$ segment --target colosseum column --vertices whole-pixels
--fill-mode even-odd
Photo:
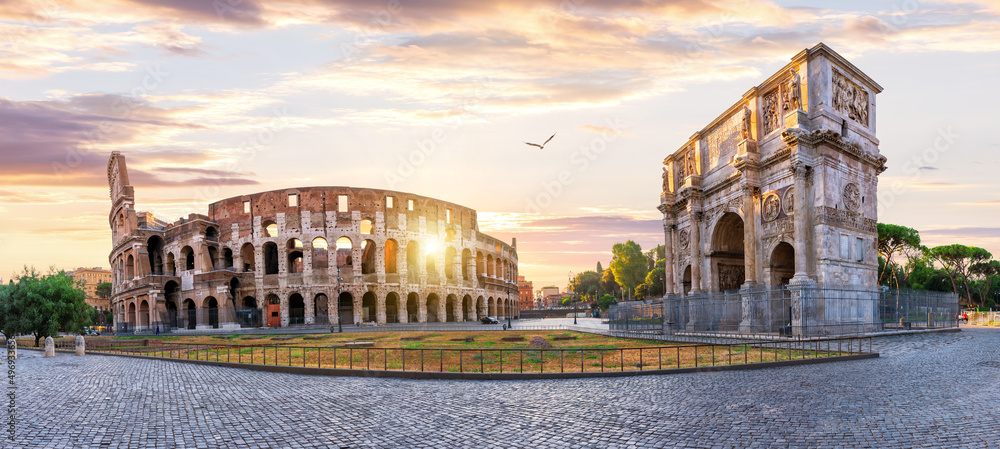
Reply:
[[[315,306],[315,296],[311,292],[307,292],[303,299],[305,308],[304,313],[304,324],[315,324],[315,317],[316,313]]]
[[[376,264],[375,269],[378,285],[384,285],[386,281],[385,252],[385,241],[384,234],[380,234],[380,237],[376,237],[376,249],[375,260]],[[384,298],[382,298],[383,302]]]
[[[279,295],[280,304],[279,308],[280,312],[280,319],[281,327],[288,327],[290,323],[289,310],[289,303],[287,295]]]
[[[418,322],[423,323],[427,322],[427,297],[418,296],[418,309],[417,318]],[[425,289],[417,289],[418,295]]]
[[[311,240],[304,241],[302,242],[303,264],[303,285],[312,285],[312,280],[313,270],[312,266],[313,246]]]
[[[376,317],[375,321],[379,324],[386,324],[386,296],[376,293]]]

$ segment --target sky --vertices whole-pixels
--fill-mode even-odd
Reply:
[[[125,153],[139,209],[171,222],[190,213],[206,213],[208,203],[236,195],[296,186],[339,185],[400,190],[476,208],[481,231],[505,240],[517,237],[520,272],[537,287],[566,284],[569,275],[610,263],[612,244],[632,239],[648,250],[663,241],[658,205],[662,159],[803,49],[823,42],[853,62],[886,89],[878,96],[877,135],[889,169],[879,177],[879,221],[915,227],[928,245],[960,243],[985,247],[1000,258],[1000,144],[995,107],[1000,101],[1000,0],[792,1],[736,0],[562,0],[523,2],[504,0],[105,0],[0,0],[0,276],[7,280],[26,265],[41,269],[107,265],[111,246],[106,165],[111,150]],[[542,142],[557,133],[542,150],[522,142]]]

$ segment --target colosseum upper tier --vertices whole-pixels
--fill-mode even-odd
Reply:
[[[223,328],[294,325],[473,321],[485,316],[504,317],[518,315],[516,239],[510,245],[479,232],[475,210],[447,202],[402,192],[350,187],[306,187],[270,191],[229,198],[208,205],[208,215],[194,214],[169,224],[135,209],[134,190],[129,183],[124,155],[114,151],[109,160],[108,175],[112,205],[109,220],[114,245],[109,257],[113,271],[112,306],[120,327],[130,331]]]

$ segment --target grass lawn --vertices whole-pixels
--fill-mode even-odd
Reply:
[[[828,354],[825,346],[818,351],[768,347],[677,344],[666,342],[618,338],[570,331],[515,331],[504,332],[437,332],[433,331],[287,335],[168,336],[148,337],[94,337],[88,339],[88,351],[122,350],[149,356],[259,364],[347,369],[458,372],[580,372],[625,371],[751,363],[838,355],[836,344]],[[530,344],[536,338],[542,338],[550,346],[542,349]]]

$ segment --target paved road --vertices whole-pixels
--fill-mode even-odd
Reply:
[[[956,333],[888,337],[877,340],[878,359],[772,369],[606,379],[510,381],[432,381],[344,378],[269,373],[93,355],[42,358],[38,352],[24,351],[17,365],[19,418],[16,447],[39,448],[375,447],[618,448],[677,447],[998,447],[1000,438],[1000,330],[971,329]]]

